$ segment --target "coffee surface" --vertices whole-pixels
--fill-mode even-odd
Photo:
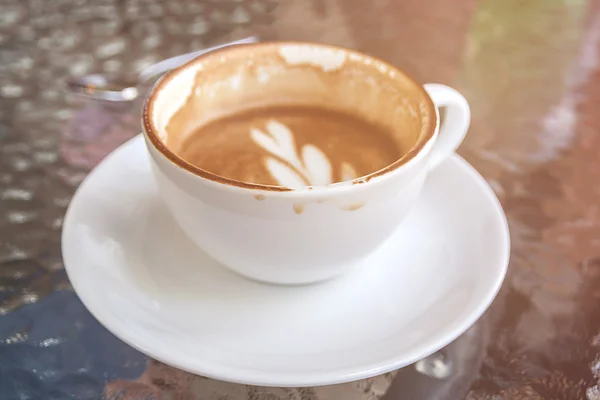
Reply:
[[[184,160],[200,168],[225,178],[243,182],[297,188],[312,185],[323,185],[350,180],[375,172],[393,163],[409,150],[393,138],[392,133],[355,115],[318,107],[300,106],[271,106],[235,112],[208,122],[187,136],[175,151]]]

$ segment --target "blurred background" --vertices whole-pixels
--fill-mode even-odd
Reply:
[[[117,0],[0,0],[0,399],[238,400],[393,399],[557,399],[600,399],[600,308],[598,302],[600,295],[600,164],[597,159],[600,144],[600,0]],[[472,128],[459,153],[480,171],[498,195],[508,215],[512,239],[512,260],[503,289],[484,317],[454,343],[425,360],[391,374],[349,384],[303,389],[260,388],[225,383],[195,376],[150,359],[116,339],[87,312],[70,287],[63,270],[60,249],[62,219],[72,193],[91,168],[118,145],[139,133],[140,98],[128,102],[108,103],[83,98],[67,91],[66,81],[97,73],[109,81],[135,83],[139,72],[162,59],[257,34],[264,40],[304,40],[343,45],[387,60],[422,81],[453,85],[467,97],[473,112]]]

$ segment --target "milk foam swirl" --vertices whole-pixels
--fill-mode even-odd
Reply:
[[[311,144],[304,144],[299,154],[292,131],[285,125],[275,120],[271,120],[266,125],[266,132],[256,128],[250,129],[250,136],[254,143],[271,154],[265,158],[265,166],[273,178],[282,186],[293,188],[300,188],[304,186],[310,186],[327,185],[333,183],[332,163],[325,154],[317,147]],[[359,176],[350,163],[342,162],[342,181],[351,180]]]

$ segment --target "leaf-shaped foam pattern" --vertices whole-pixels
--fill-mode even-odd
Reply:
[[[275,120],[270,120],[266,126],[267,130],[275,140],[281,150],[283,160],[284,159],[297,168],[301,168],[300,160],[298,156],[293,134],[287,126]]]
[[[283,151],[278,144],[273,138],[262,131],[253,127],[250,131],[251,139],[259,146],[263,148],[267,151],[281,158],[286,159]]]
[[[310,184],[306,180],[289,166],[282,162],[269,156],[266,160],[266,165],[268,170],[273,177],[278,181],[280,185],[293,189],[300,189]]]
[[[311,185],[327,185],[332,183],[332,167],[330,162],[325,154],[315,146],[311,145],[305,145],[302,150],[302,160],[308,175]]]
[[[346,162],[343,162],[341,168],[342,181],[349,181],[354,179],[358,177],[358,175],[354,168],[353,169],[352,165]]]
[[[288,127],[278,121],[270,120],[266,126],[266,132],[256,128],[250,129],[251,140],[275,157],[266,157],[266,167],[273,177],[280,185],[295,189],[310,185],[315,186],[332,184],[333,180],[331,163],[325,154],[318,147],[308,144],[303,146],[301,153],[302,158],[299,156],[295,142],[294,135]],[[349,163],[343,162],[342,167],[342,180],[346,181],[354,179],[358,176],[354,168]]]

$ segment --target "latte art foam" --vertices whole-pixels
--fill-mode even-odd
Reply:
[[[354,179],[374,172],[392,163],[404,153],[388,131],[381,127],[354,116],[337,111],[310,107],[273,106],[238,112],[215,120],[199,128],[182,143],[178,152],[183,159],[200,168],[232,180],[297,189],[308,186],[320,186]]]
[[[325,154],[317,147],[311,144],[307,144],[301,147],[299,155],[293,134],[287,126],[275,120],[271,120],[266,125],[266,133],[256,128],[250,130],[251,139],[259,146],[272,155],[264,158],[266,168],[279,185],[291,188],[300,188],[304,186],[314,186],[333,184],[332,163]],[[342,162],[342,180],[351,180],[358,177],[352,165],[346,162]]]

